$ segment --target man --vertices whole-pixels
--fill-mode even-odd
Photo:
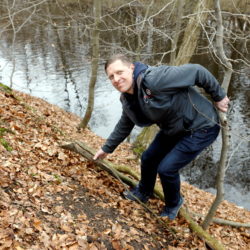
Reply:
[[[125,55],[119,54],[111,57],[105,65],[105,71],[112,84],[117,90],[121,92],[121,99],[123,110],[121,117],[115,128],[102,147],[96,153],[93,159],[103,158],[114,151],[117,146],[129,135],[135,124],[142,127],[157,124],[160,130],[151,144],[141,157],[141,178],[139,184],[129,192],[124,191],[124,196],[128,199],[146,202],[152,194],[158,172],[165,197],[165,206],[160,216],[166,216],[172,220],[177,216],[178,212],[184,201],[180,193],[180,181],[179,170],[185,166],[195,158],[202,150],[208,146],[215,140],[219,133],[220,128],[218,115],[212,103],[194,88],[195,85],[203,88],[212,98],[216,107],[223,112],[227,111],[229,100],[217,81],[212,74],[200,65],[194,64],[188,64],[180,66],[164,66],[152,67],[139,62],[133,63]]]

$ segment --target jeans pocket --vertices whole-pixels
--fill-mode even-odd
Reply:
[[[198,148],[204,148],[210,145],[217,137],[219,133],[220,129],[220,128],[217,124],[216,126],[209,128],[207,128],[201,129],[193,133],[192,136],[193,139],[195,144],[196,144]]]
[[[198,130],[194,132],[190,135],[188,135],[182,138],[177,144],[175,148],[180,151],[183,152],[194,153],[198,153],[200,152],[214,142],[217,137],[219,133],[220,127],[217,125],[211,128]]]

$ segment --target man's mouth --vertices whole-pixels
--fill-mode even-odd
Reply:
[[[119,89],[123,87],[123,83],[119,83],[117,86]]]

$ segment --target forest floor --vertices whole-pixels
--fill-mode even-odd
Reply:
[[[88,130],[79,133],[76,128],[79,123],[80,118],[42,100],[17,91],[9,91],[4,88],[0,87],[0,220],[0,249],[91,249],[206,249],[204,242],[197,237],[189,228],[184,218],[179,217],[170,223],[166,218],[163,225],[157,217],[163,206],[163,202],[155,198],[150,200],[148,204],[152,213],[144,209],[140,204],[126,200],[121,196],[126,186],[96,166],[94,162],[88,161],[79,155],[60,148],[61,145],[73,140],[82,141],[97,150],[104,140]],[[228,249],[250,249],[250,235],[249,229],[212,224],[208,231]],[[205,192],[186,183],[182,183],[182,192],[185,198],[185,207],[194,213],[205,214],[214,198],[212,194]],[[250,212],[224,200],[216,213],[216,217],[244,223],[250,222]],[[129,165],[138,171],[138,163],[133,159],[129,144],[123,142],[112,155],[107,156],[112,163]],[[201,222],[197,217],[196,222]]]

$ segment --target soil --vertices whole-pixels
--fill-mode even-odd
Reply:
[[[1,142],[0,147],[0,249],[108,249],[207,249],[205,244],[190,230],[186,221],[180,217],[173,221],[159,220],[158,215],[165,204],[154,197],[147,204],[152,212],[147,211],[138,203],[126,200],[121,195],[126,186],[118,180],[96,166],[93,161],[88,161],[79,155],[63,149],[59,146],[75,140],[83,141],[96,150],[101,146],[104,140],[87,129],[79,133],[77,129],[80,118],[42,100],[17,91],[8,91],[0,88],[0,138]],[[208,231],[228,249],[250,249],[249,229],[224,226],[213,223]],[[214,198],[212,194],[205,192],[186,183],[182,183],[182,192],[185,198],[185,207],[192,213],[206,214]],[[224,200],[216,213],[216,217],[244,223],[250,223],[250,212]],[[108,160],[117,164],[128,165],[139,172],[139,164],[134,158],[129,143],[122,143],[113,154],[108,156]],[[196,222],[201,223],[201,218],[194,216]]]

